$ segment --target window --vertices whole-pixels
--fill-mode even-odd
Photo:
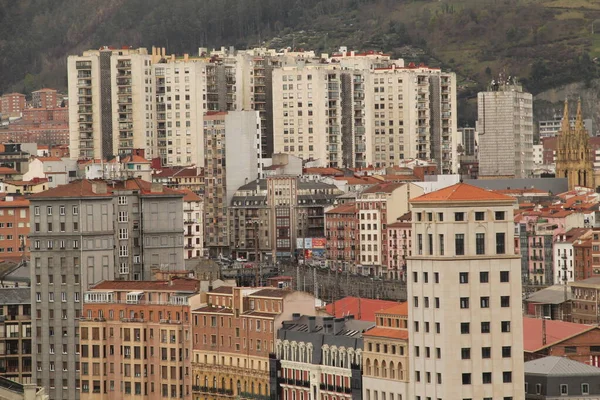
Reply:
[[[118,204],[121,205],[126,205],[127,203],[127,197],[125,196],[119,196],[118,199]]]
[[[455,237],[455,255],[464,255],[464,234],[456,234]]]
[[[118,221],[121,222],[128,222],[128,212],[126,211],[119,211],[118,216]]]
[[[487,359],[491,358],[491,347],[482,347],[482,357],[483,359]]]
[[[72,211],[73,215],[78,215],[78,206],[73,206]]]
[[[568,395],[568,385],[566,384],[560,384],[560,394],[563,395]]]
[[[481,272],[480,273],[480,283],[488,283],[489,281],[489,273],[484,271],[483,271]]]
[[[564,350],[566,354],[571,354],[576,353],[576,346],[566,346],[565,345]]]
[[[482,383],[485,384],[491,384],[492,382],[492,376],[491,372],[483,372],[482,375]]]
[[[463,385],[467,385],[471,384],[471,374],[469,373],[463,373],[462,376],[462,383]]]
[[[489,297],[481,297],[480,300],[480,304],[481,308],[489,308]]]
[[[506,251],[505,246],[505,233],[496,233],[496,254],[505,254]]]
[[[439,255],[444,255],[444,250],[445,252],[444,245],[444,236],[443,234],[439,234]]]
[[[503,374],[503,382],[506,383],[511,383],[512,381],[512,372],[510,371],[504,371]]]
[[[64,216],[66,214],[65,210],[65,206],[60,206],[59,209],[59,214]]]
[[[502,349],[502,357],[505,358],[510,358],[511,356],[511,346],[503,346]]]
[[[468,283],[468,272],[460,272],[459,275],[459,281],[461,284],[465,284]]]
[[[476,212],[475,213],[475,220],[478,221],[484,221],[485,217],[485,213],[480,211]]]
[[[510,296],[501,296],[501,307],[510,307]]]
[[[463,309],[468,309],[469,307],[469,298],[467,297],[461,297],[460,300],[460,308]]]
[[[414,307],[418,307],[418,298],[419,297],[415,296],[414,295],[413,300]]]
[[[461,323],[461,334],[469,334],[470,332],[470,323],[466,322],[462,322],[464,323]]]
[[[469,348],[462,348],[461,351],[461,359],[470,359],[471,357],[471,349]]]
[[[434,281],[435,283],[439,283],[439,274],[438,272],[434,272]]]
[[[39,216],[40,214],[40,208],[39,206],[35,206],[34,209],[34,215]]]
[[[589,384],[587,383],[582,383],[581,387],[582,395],[589,395]]]
[[[538,383],[537,385],[536,383],[536,394],[541,394],[542,390],[542,385]]]
[[[490,322],[481,322],[481,333],[490,333]]]
[[[495,220],[500,221],[506,220],[505,219],[505,212],[503,211],[496,211],[495,214]]]
[[[509,282],[509,271],[500,271],[500,282],[507,283],[505,282]]]
[[[439,297],[435,297],[435,308],[440,308],[440,301]]]
[[[418,274],[417,272],[413,272],[413,281],[414,283],[418,283]]]
[[[122,240],[127,240],[128,238],[128,229],[126,228],[119,228],[119,239]]]
[[[464,213],[462,212],[457,212],[453,213],[455,214],[455,221],[464,221]]]
[[[476,233],[476,253],[477,255],[481,255],[485,254],[485,234],[483,233]]]
[[[510,332],[511,330],[511,326],[510,321],[502,321],[501,324],[501,328],[502,332]]]
[[[47,206],[47,215],[50,215],[48,216],[52,215],[52,206]]]
[[[438,222],[443,222],[444,220],[444,214],[440,212],[441,213],[436,214],[438,215]]]

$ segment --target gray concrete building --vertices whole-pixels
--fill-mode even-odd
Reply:
[[[521,85],[513,82],[507,82],[499,85],[492,85],[491,91],[478,93],[478,118],[476,129],[479,135],[479,144],[478,148],[479,160],[479,178],[531,178],[533,171],[533,108],[532,95],[523,91]]]
[[[583,399],[596,399],[600,397],[600,387],[598,383],[600,380],[600,368],[592,366],[563,357],[549,356],[540,359],[529,361],[524,364],[525,378],[525,400]]]
[[[34,362],[37,366],[33,381],[46,388],[51,399],[77,399],[79,395],[78,354],[78,321],[81,316],[82,294],[91,286],[103,280],[151,280],[151,267],[170,270],[183,268],[183,194],[139,179],[116,182],[81,180],[36,194],[30,197],[31,233],[31,281],[36,282],[31,291],[34,339]]]
[[[32,337],[30,288],[25,287],[0,288],[0,376],[22,384],[28,384],[32,383]]]

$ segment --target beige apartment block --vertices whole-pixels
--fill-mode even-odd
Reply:
[[[105,47],[99,50],[89,50],[80,55],[69,56],[67,61],[68,79],[68,93],[71,104],[69,108],[70,152],[72,158],[104,158],[108,156],[131,152],[132,149],[143,148],[150,159],[153,155],[153,148],[146,146],[146,137],[152,135],[152,112],[148,107],[152,101],[152,82],[151,67],[152,59],[145,48],[133,49],[129,48],[117,49]]]
[[[481,399],[524,400],[523,333],[521,299],[520,259],[514,250],[514,229],[513,214],[516,203],[514,198],[465,184],[460,183],[416,198],[411,201],[413,217],[413,255],[408,257],[408,266],[409,366],[410,376],[409,391],[411,398],[452,400],[459,399]]]

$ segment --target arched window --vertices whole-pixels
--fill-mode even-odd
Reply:
[[[200,386],[199,375],[196,375],[195,380],[195,384],[196,386]]]
[[[385,360],[383,360],[381,366],[382,372],[382,376],[383,378],[387,378],[387,366]]]
[[[403,380],[404,378],[403,368],[402,363],[399,362],[398,365],[397,369],[398,373],[398,379]]]
[[[229,384],[229,391],[230,389],[233,393],[234,386],[233,385],[233,381],[234,380],[230,379]]]
[[[215,388],[216,390],[217,386],[217,380],[216,376],[214,377],[213,378],[213,388]]]
[[[258,393],[259,395],[262,394],[262,386],[259,382],[258,387]]]
[[[221,389],[225,390],[224,389],[226,388],[225,379],[223,376],[221,383]]]
[[[209,385],[208,382],[208,378],[209,377],[205,376],[204,381],[204,385],[207,389]]]
[[[395,379],[396,377],[396,372],[394,368],[394,361],[390,362],[390,368],[389,366],[390,373],[390,377],[391,379]]]
[[[254,382],[252,382],[251,385],[251,393],[254,394],[255,394],[255,389]]]
[[[372,375],[372,371],[371,362],[369,358],[367,358],[366,361],[366,371],[367,375]]]
[[[374,362],[374,376],[378,377],[380,376],[379,363],[377,359],[375,359]]]
[[[237,395],[239,396],[241,393],[241,384],[239,380],[237,382]]]

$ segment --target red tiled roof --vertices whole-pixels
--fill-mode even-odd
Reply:
[[[537,318],[523,317],[523,328],[524,350],[528,352],[534,352],[542,348],[546,347],[583,332],[591,328],[593,326],[555,320],[546,320],[546,345],[543,344],[543,336],[542,319]]]
[[[364,190],[361,194],[380,193],[391,193],[398,188],[406,184],[404,183],[383,183],[376,185]]]
[[[210,294],[232,294],[233,292],[233,287],[231,286],[221,286],[208,292]]]
[[[328,168],[316,167],[310,167],[308,168],[304,168],[304,174],[314,174],[332,176],[338,176],[343,175],[343,171],[340,170],[336,168],[326,167]]]
[[[91,290],[104,290],[127,291],[161,291],[176,292],[180,291],[189,292],[196,292],[199,288],[199,281],[195,279],[185,278],[185,279],[177,278],[169,281],[165,280],[159,281],[103,281],[91,288]]]
[[[373,181],[369,179],[364,179],[367,177],[346,176],[337,176],[333,179],[340,181],[346,181],[348,185],[363,185],[374,184],[378,182],[377,179],[374,183]]]
[[[102,180],[77,180],[70,183],[53,188],[40,193],[33,194],[30,198],[34,199],[39,198],[64,197],[107,197],[112,196],[113,190],[139,190],[141,194],[157,194],[170,195],[177,194],[182,195],[179,191],[163,187],[161,192],[151,192],[152,183],[135,178],[116,182],[114,186]],[[106,193],[95,193],[93,189],[95,184],[102,184],[106,184]]]
[[[150,164],[151,162],[143,157],[142,157],[138,155],[127,155],[129,156],[125,156],[121,161],[123,163],[145,163]]]
[[[356,213],[356,204],[354,203],[347,203],[338,206],[326,212],[326,214],[352,214]]]
[[[395,315],[408,316],[408,302],[404,302],[394,306],[379,311],[375,314]]]
[[[18,174],[18,172],[12,168],[6,167],[0,167],[0,175],[14,174]]]
[[[186,202],[195,202],[202,201],[202,198],[195,193],[188,189],[182,189],[178,191],[184,194],[183,201]]]
[[[414,175],[410,174],[411,175],[393,175],[388,174],[384,175],[378,175],[374,177],[378,178],[383,181],[390,182],[398,182],[413,181],[417,181],[420,179]]]
[[[408,331],[409,330],[387,328],[381,327],[375,327],[363,333],[363,336],[367,336],[398,339],[403,339],[407,340],[409,336]]]
[[[454,202],[493,201],[506,201],[515,202],[514,198],[506,195],[484,189],[464,183],[459,183],[443,189],[420,196],[411,200],[411,203],[428,202],[443,202],[447,201]]]
[[[389,308],[398,304],[397,302],[383,300],[359,298],[355,297],[345,297],[333,303],[329,304],[325,307],[326,312],[333,315],[334,306],[335,304],[335,313],[334,317],[338,318],[350,315],[354,315],[355,319],[375,322],[375,313],[384,309]]]
[[[48,182],[48,178],[33,178],[33,179],[29,181],[17,180],[5,180],[5,183],[8,184],[16,186],[20,186],[35,185],[46,183]]]
[[[193,310],[193,312],[205,312],[210,313],[229,314],[233,314],[233,310],[229,308],[219,307],[211,305],[206,305],[208,306],[201,307]]]
[[[37,157],[37,159],[43,162],[58,162],[62,161],[61,158],[50,156],[48,157]]]

